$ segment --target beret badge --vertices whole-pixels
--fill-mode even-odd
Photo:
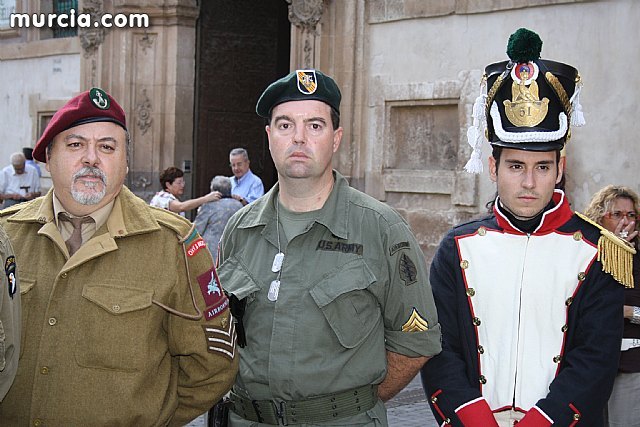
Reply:
[[[98,108],[102,110],[107,110],[110,106],[110,102],[109,98],[105,92],[101,89],[97,88],[92,88],[89,92],[89,97],[94,105]]]
[[[313,94],[317,88],[317,79],[316,75],[315,70],[296,70],[297,80],[297,86],[299,91],[304,94],[307,95]]]

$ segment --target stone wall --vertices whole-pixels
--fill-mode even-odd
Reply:
[[[577,66],[585,83],[581,98],[588,126],[573,130],[568,149],[568,193],[574,207],[582,210],[594,192],[608,183],[625,184],[640,190],[640,153],[634,144],[640,128],[635,90],[640,84],[636,66],[640,61],[640,48],[636,30],[640,4],[637,0],[595,1],[567,0],[285,0],[290,7],[289,19],[292,25],[291,68],[316,67],[335,77],[343,93],[341,122],[345,130],[343,143],[333,165],[350,179],[354,186],[395,207],[410,223],[429,259],[445,231],[454,224],[483,213],[485,202],[492,198],[496,189],[486,173],[472,177],[461,170],[471,151],[465,139],[473,102],[478,93],[481,74],[486,64],[506,59],[506,43],[510,33],[523,26],[537,31],[544,41],[542,56]],[[93,13],[112,12],[146,12],[152,17],[152,28],[81,32],[77,38],[53,39],[38,30],[0,30],[0,74],[0,98],[5,126],[0,127],[0,164],[23,145],[33,145],[47,116],[78,92],[97,84],[112,92],[126,110],[134,140],[129,185],[146,198],[157,188],[157,173],[172,163],[182,167],[193,153],[195,29],[198,12],[197,0],[83,0],[80,7]],[[38,10],[41,0],[27,0],[15,3],[23,10]],[[489,147],[484,149],[485,166]]]
[[[320,55],[319,68],[329,68],[342,87],[348,90],[349,120],[345,124],[345,141],[335,166],[349,177],[357,187],[395,207],[410,223],[429,260],[445,231],[456,223],[484,213],[486,202],[494,197],[495,189],[486,172],[472,177],[461,170],[471,151],[466,141],[466,130],[470,123],[473,102],[478,94],[482,71],[487,64],[506,59],[506,45],[509,35],[519,27],[527,27],[539,33],[543,41],[542,57],[568,63],[577,67],[585,83],[581,98],[587,122],[587,127],[574,129],[568,148],[568,193],[575,209],[583,209],[594,192],[608,183],[622,183],[640,190],[640,176],[635,172],[640,156],[633,143],[640,126],[634,118],[638,110],[632,89],[640,83],[640,78],[633,65],[640,61],[639,41],[633,34],[636,19],[640,17],[640,3],[633,0],[605,1],[553,0],[477,0],[428,2],[416,0],[357,0],[351,1],[325,1],[325,14],[319,24],[322,32],[320,51],[330,53]],[[351,38],[344,38],[340,30],[346,23],[341,16],[352,22]],[[483,160],[486,168],[489,146],[485,144]]]

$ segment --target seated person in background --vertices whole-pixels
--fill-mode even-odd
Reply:
[[[217,248],[223,231],[226,224],[230,217],[243,206],[241,202],[231,197],[231,182],[229,178],[225,176],[216,176],[211,181],[210,188],[212,192],[219,192],[222,198],[219,201],[206,203],[200,207],[194,222],[199,233],[203,237],[216,259],[214,248]]]
[[[40,186],[39,177],[36,169],[32,166],[26,165],[26,159],[23,153],[17,152],[10,155],[10,165],[5,167],[0,173],[0,200],[4,200],[3,208],[5,208],[23,202],[34,199],[40,196]]]
[[[264,187],[261,179],[250,170],[250,162],[247,151],[243,148],[236,148],[230,151],[230,166],[234,175],[231,179],[231,187],[232,197],[237,200],[246,205],[256,200],[264,194]]]
[[[624,328],[618,372],[614,384],[612,393],[608,402],[607,409],[609,427],[623,427],[640,426],[640,289],[638,288],[640,280],[640,258],[638,254],[638,229],[637,218],[640,208],[639,195],[628,187],[608,185],[595,193],[585,213],[591,219],[626,241],[636,249],[636,253],[633,259],[633,276],[636,287],[625,289],[623,312],[624,316]]]
[[[198,198],[187,200],[182,202],[177,198],[184,193],[185,182],[183,177],[184,173],[181,169],[171,166],[163,171],[160,176],[160,182],[163,190],[155,194],[149,205],[168,210],[181,215],[185,216],[184,212],[197,208],[205,203],[219,200],[222,195],[218,192],[212,192],[204,196]]]

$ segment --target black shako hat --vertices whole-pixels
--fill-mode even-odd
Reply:
[[[510,36],[507,48],[507,54],[511,60],[494,63],[487,66],[483,78],[483,87],[487,92],[478,97],[474,106],[474,125],[470,127],[467,134],[469,144],[475,149],[471,159],[464,168],[471,172],[478,172],[482,168],[476,164],[480,159],[481,144],[485,137],[491,145],[514,149],[536,151],[550,151],[562,149],[570,136],[570,126],[584,126],[584,119],[579,101],[581,83],[578,71],[572,66],[554,61],[540,59],[542,41],[536,33],[524,28],[520,28]]]
[[[259,99],[256,106],[256,111],[258,115],[265,118],[269,118],[272,109],[277,105],[289,101],[312,100],[316,100],[324,102],[336,110],[339,115],[339,110],[341,99],[341,93],[337,85],[333,79],[318,70],[310,69],[305,70],[297,70],[278,80],[269,85],[262,94]]]

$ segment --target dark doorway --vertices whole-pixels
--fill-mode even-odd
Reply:
[[[287,2],[283,0],[202,0],[200,4],[200,13],[197,25],[196,90],[196,111],[194,159],[194,197],[208,193],[210,180],[216,175],[231,176],[228,153],[232,148],[242,147],[248,150],[251,161],[251,170],[262,179],[266,192],[277,181],[277,174],[269,153],[266,134],[264,130],[265,122],[254,113],[257,99],[268,84],[289,72],[290,32]]]

